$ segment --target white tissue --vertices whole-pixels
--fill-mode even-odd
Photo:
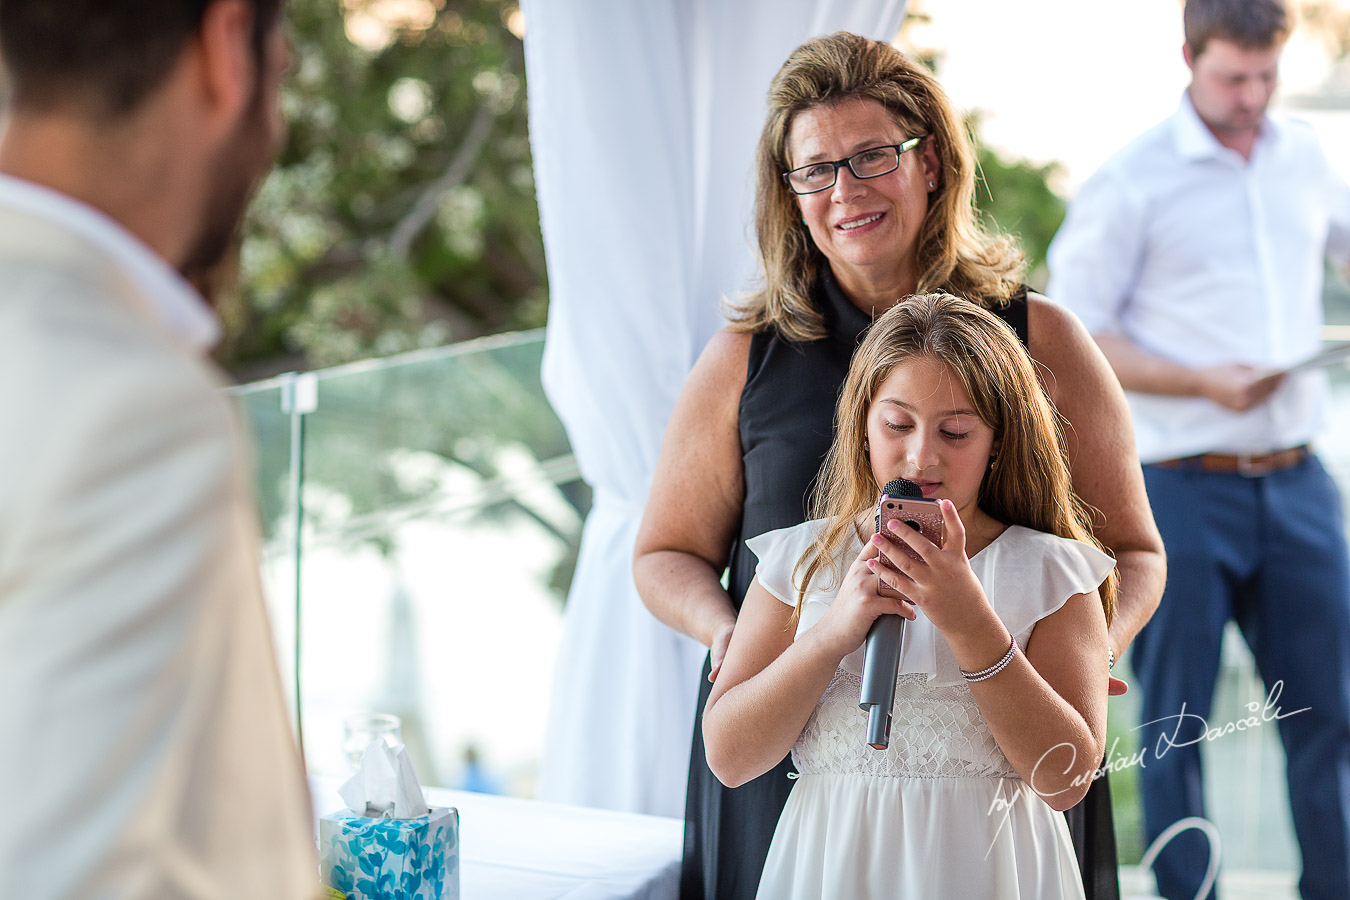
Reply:
[[[339,788],[339,793],[349,810],[356,815],[373,818],[414,818],[428,815],[429,811],[420,785],[403,746],[393,749],[380,737],[369,744],[363,755],[359,771]]]

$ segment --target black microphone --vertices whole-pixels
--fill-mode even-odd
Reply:
[[[888,747],[900,651],[906,619],[898,614],[883,614],[876,619],[870,627],[864,643],[864,657],[859,706],[868,713],[867,744],[875,749],[883,750]],[[887,499],[910,498],[923,498],[922,491],[916,483],[904,479],[895,479],[886,483],[878,503],[875,521],[876,532],[881,532],[881,507]]]

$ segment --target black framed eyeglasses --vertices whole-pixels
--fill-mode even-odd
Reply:
[[[854,176],[860,179],[874,178],[893,172],[898,168],[900,155],[916,147],[925,136],[920,135],[895,145],[883,145],[862,150],[845,159],[817,162],[791,170],[783,174],[783,178],[793,192],[800,195],[814,193],[832,188],[836,183],[839,169],[846,164]]]

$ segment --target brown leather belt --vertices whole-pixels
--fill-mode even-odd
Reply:
[[[1242,475],[1248,477],[1257,477],[1276,473],[1299,465],[1311,455],[1307,444],[1263,454],[1240,454],[1236,455],[1212,453],[1161,461],[1153,464],[1164,468],[1193,469],[1209,472]]]

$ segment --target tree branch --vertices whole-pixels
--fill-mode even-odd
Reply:
[[[496,116],[490,100],[485,100],[479,107],[467,132],[445,172],[425,189],[414,204],[394,228],[390,240],[390,251],[396,258],[407,258],[413,242],[435,215],[438,204],[445,193],[465,180],[488,138]]]

